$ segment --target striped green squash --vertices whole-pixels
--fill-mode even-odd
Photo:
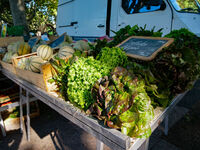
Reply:
[[[53,50],[50,46],[46,45],[40,45],[37,49],[37,55],[41,57],[43,60],[49,60],[53,55]]]
[[[60,57],[62,59],[67,58],[72,56],[74,52],[75,52],[73,48],[69,46],[65,46],[61,48],[60,48],[58,53],[58,57]]]
[[[17,64],[17,68],[23,69],[23,71],[26,67],[27,62],[28,58],[23,58],[19,60]]]
[[[37,56],[33,56],[27,59],[29,60],[25,61],[27,62],[26,65],[26,70],[27,70],[38,73],[40,72],[41,65],[45,62],[41,57]]]

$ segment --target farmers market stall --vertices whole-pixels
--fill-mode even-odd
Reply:
[[[69,120],[97,138],[97,150],[102,149],[104,143],[114,150],[121,149],[125,150],[142,148],[143,149],[148,149],[148,142],[151,134],[160,124],[165,119],[165,126],[164,131],[166,135],[168,131],[168,115],[173,108],[182,98],[188,90],[192,88],[194,81],[198,79],[200,75],[200,63],[199,59],[200,55],[199,49],[200,39],[192,33],[185,29],[173,31],[164,38],[160,37],[162,34],[160,29],[156,33],[153,28],[151,31],[137,26],[121,28],[112,39],[105,38],[98,39],[93,43],[86,40],[73,41],[71,37],[65,34],[58,37],[53,41],[46,42],[39,38],[35,38],[31,39],[32,47],[27,43],[22,41],[9,44],[7,47],[2,47],[1,51],[3,58],[0,62],[2,67],[2,73],[20,86],[20,101],[26,99],[27,114],[28,140],[30,140],[30,125],[29,108],[30,94],[39,99]],[[22,89],[27,93],[24,97],[22,94]],[[21,121],[22,119],[22,110],[21,112]]]
[[[34,96],[38,99],[40,100],[69,120],[97,138],[99,143],[103,142],[104,144],[108,145],[111,149],[116,150],[122,150],[122,149],[126,150],[130,149],[131,150],[138,149],[146,140],[147,139],[131,138],[123,134],[119,131],[115,129],[110,129],[101,124],[95,119],[88,116],[82,112],[78,109],[75,108],[72,104],[64,102],[62,99],[53,96],[48,93],[40,88],[26,81],[21,79],[14,74],[4,69],[1,69],[2,73],[7,77],[13,81],[26,91],[26,98],[27,110],[29,110],[29,96],[30,94]],[[177,103],[183,98],[186,93],[186,92],[182,94],[181,94],[174,98],[172,103],[165,109],[159,108],[155,109],[155,117],[151,124],[152,131],[154,131],[167,116]],[[29,138],[30,138],[30,119],[28,115],[27,117],[27,122]],[[165,130],[166,132],[167,128],[167,124],[166,122]],[[27,112],[29,116],[29,111],[27,111]],[[98,144],[101,145],[102,147],[102,144]],[[148,147],[147,145],[146,150]]]

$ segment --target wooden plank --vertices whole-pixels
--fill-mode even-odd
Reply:
[[[0,47],[6,47],[10,44],[14,42],[23,41],[24,41],[24,40],[23,36],[17,36],[15,37],[8,37],[0,38]]]
[[[27,58],[33,56],[37,56],[37,52],[33,52],[35,53],[31,53],[20,56],[14,57],[12,60],[12,64],[13,62],[14,67],[17,67],[17,65],[20,59],[25,58]]]
[[[41,71],[43,75],[43,79],[46,89],[47,92],[50,92],[55,91],[56,85],[55,87],[54,83],[49,83],[48,80],[51,79],[52,79],[52,69],[53,69],[50,63],[49,62],[44,64],[41,66]]]
[[[57,98],[50,95],[46,92],[35,86],[29,83],[18,78],[14,75],[9,73],[2,70],[3,73],[9,78],[21,86],[26,90],[27,90],[33,95],[54,109],[58,112],[66,115],[63,117],[65,117],[76,124],[83,129],[91,134],[96,137],[110,147],[112,147],[116,149],[128,149],[129,146],[130,148],[130,139],[129,137],[114,129],[111,129],[103,127],[103,126],[93,119],[92,119],[80,112],[81,111],[75,108],[75,107],[68,103],[63,101],[62,99]]]
[[[42,89],[46,90],[46,88],[43,78],[43,74],[37,73],[32,72],[27,70],[23,70],[18,68],[16,68],[16,75],[20,78],[29,82],[33,85],[36,85]]]
[[[2,61],[0,59],[0,63],[2,67],[3,68],[14,74],[16,74],[16,71],[13,65]]]

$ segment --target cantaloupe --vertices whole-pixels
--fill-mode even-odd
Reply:
[[[90,48],[88,44],[89,43],[83,40],[80,40],[75,43],[72,43],[71,46],[76,50],[84,51],[88,51]]]
[[[43,60],[49,60],[53,55],[53,50],[50,46],[46,45],[40,45],[37,50],[37,55],[41,57]]]
[[[29,57],[26,62],[26,70],[27,70],[38,73],[40,72],[41,65],[46,62],[40,57],[38,56],[31,56],[33,57]]]
[[[69,46],[71,45],[67,42],[62,42],[59,46],[59,48],[61,48],[65,46]]]
[[[75,51],[72,47],[68,46],[65,46],[61,48],[60,49],[58,53],[58,57],[63,58],[61,59],[67,58],[72,56]]]
[[[80,40],[76,42],[79,43],[80,47],[81,45],[81,50],[84,51],[86,51],[90,49],[88,42],[87,42],[83,40]]]

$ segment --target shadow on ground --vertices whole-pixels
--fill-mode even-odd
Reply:
[[[16,150],[18,149],[20,144],[22,140],[22,134],[21,134],[19,129],[14,130],[8,131],[7,132],[7,136],[5,137],[0,136],[0,149],[3,150]]]
[[[87,133],[82,129],[63,117],[53,110],[46,105],[41,102],[39,102],[40,111],[41,113],[39,117],[33,118],[31,120],[31,138],[30,142],[27,141],[26,132],[23,133],[25,134],[21,134],[19,128],[13,131],[7,131],[7,136],[5,137],[1,137],[0,135],[0,150],[6,150],[10,149],[17,150],[52,150],[92,150],[96,149],[96,138],[91,135]],[[105,146],[104,150],[109,150],[109,148]]]

